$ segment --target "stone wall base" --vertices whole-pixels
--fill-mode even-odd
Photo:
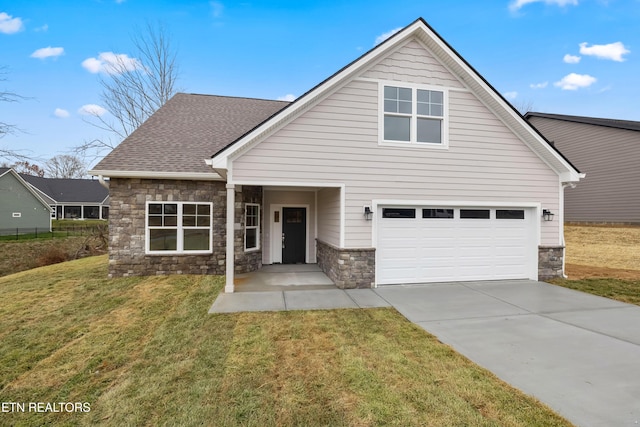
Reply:
[[[538,275],[538,280],[542,281],[557,278],[562,278],[564,273],[563,270],[564,246],[539,246]]]
[[[321,269],[335,284],[339,289],[372,288],[375,282],[375,248],[342,249],[316,239],[317,255],[318,264]]]

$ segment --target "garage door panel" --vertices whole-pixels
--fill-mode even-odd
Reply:
[[[489,218],[460,218],[460,208],[456,208],[454,218],[421,218],[421,207],[416,207],[416,218],[384,218],[379,214],[377,249],[377,282],[381,284],[468,280],[478,280],[530,278],[533,262],[537,262],[537,247],[535,237],[535,226],[532,209],[524,209],[525,219],[499,219],[495,208],[478,209],[483,211],[490,210],[491,214]],[[535,261],[531,260],[535,254]]]

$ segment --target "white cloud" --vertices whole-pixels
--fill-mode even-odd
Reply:
[[[556,5],[562,7],[569,5],[578,5],[578,0],[513,0],[509,5],[509,9],[512,11],[516,11],[526,5],[539,2],[543,2],[550,5]]]
[[[576,64],[580,62],[581,58],[580,56],[576,56],[568,54],[566,54],[563,58],[563,62],[570,64]]]
[[[22,19],[18,17],[14,18],[10,15],[4,12],[0,12],[0,33],[11,34],[18,32],[24,29]]]
[[[48,24],[45,24],[42,26],[34,29],[34,31],[39,32],[41,31],[44,32],[48,31]]]
[[[138,59],[129,57],[127,54],[116,54],[112,52],[103,52],[98,55],[98,58],[91,57],[86,59],[82,62],[82,66],[90,72],[95,74],[101,72],[109,74],[120,74],[133,71],[137,69],[145,69]]]
[[[68,118],[70,115],[70,113],[66,110],[60,108],[56,108],[54,112],[54,114],[56,117],[63,118]]]
[[[584,88],[590,86],[598,80],[596,78],[586,74],[582,75],[574,73],[570,73],[554,84],[555,86],[559,87],[563,90],[576,90],[580,88]]]
[[[387,39],[401,30],[402,30],[402,26],[397,28],[393,29],[378,36],[375,40],[374,45],[377,45],[381,43]]]
[[[292,94],[287,94],[283,96],[277,98],[277,100],[282,101],[286,101],[291,102],[295,100],[296,98],[296,96]]]
[[[107,111],[107,110],[100,106],[95,104],[86,104],[81,107],[78,111],[79,114],[84,115],[99,116],[97,117],[104,115]]]
[[[581,54],[590,56],[594,56],[600,59],[606,59],[620,62],[624,61],[623,55],[630,53],[630,51],[624,47],[623,43],[619,42],[612,43],[604,45],[597,45],[587,46],[588,43],[579,43]]]
[[[511,92],[507,92],[503,93],[503,95],[506,99],[513,100],[517,98],[518,94],[518,92],[514,91],[509,91]]]
[[[544,82],[532,84],[528,85],[533,89],[542,89],[547,87],[548,86],[548,82],[546,81]]]
[[[210,4],[211,11],[214,18],[219,18],[222,14],[224,9],[224,5],[221,2],[217,1],[210,1],[209,6]]]
[[[42,48],[38,49],[29,56],[33,58],[44,59],[50,57],[56,57],[64,54],[64,48],[60,47],[52,47],[48,46],[50,47]]]

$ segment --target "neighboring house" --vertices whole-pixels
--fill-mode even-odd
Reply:
[[[36,176],[21,174],[22,178],[30,184],[53,209],[52,215],[53,219],[107,219],[109,207],[109,190],[96,180],[86,179],[45,178]]]
[[[341,288],[368,287],[386,284],[498,279],[539,279],[563,274],[563,187],[580,181],[580,173],[422,19],[418,19],[291,103],[246,98],[177,94],[89,172],[109,179],[111,200],[109,273],[110,277],[174,273],[226,274],[226,292],[234,292],[234,274],[258,269],[265,263],[316,263]],[[545,210],[555,214],[554,221],[543,220]]]
[[[640,223],[640,122],[531,112],[525,115],[529,122],[560,150],[569,157],[578,168],[586,172],[586,177],[577,187],[567,189],[565,199],[565,220],[573,222],[617,223]]]
[[[45,200],[16,172],[10,168],[0,168],[0,234],[12,234],[21,229],[24,233],[30,233],[38,229],[44,231],[51,231],[51,209]]]

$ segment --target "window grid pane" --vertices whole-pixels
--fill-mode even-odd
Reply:
[[[431,119],[419,118],[417,122],[417,141],[424,143],[435,143],[439,144],[442,142],[442,138],[441,125],[442,121],[438,119]]]
[[[412,114],[412,89],[389,86],[384,86],[384,111],[389,113]]]
[[[384,140],[404,141],[409,142],[411,133],[410,128],[411,124],[411,120],[409,117],[391,116],[384,116]]]

